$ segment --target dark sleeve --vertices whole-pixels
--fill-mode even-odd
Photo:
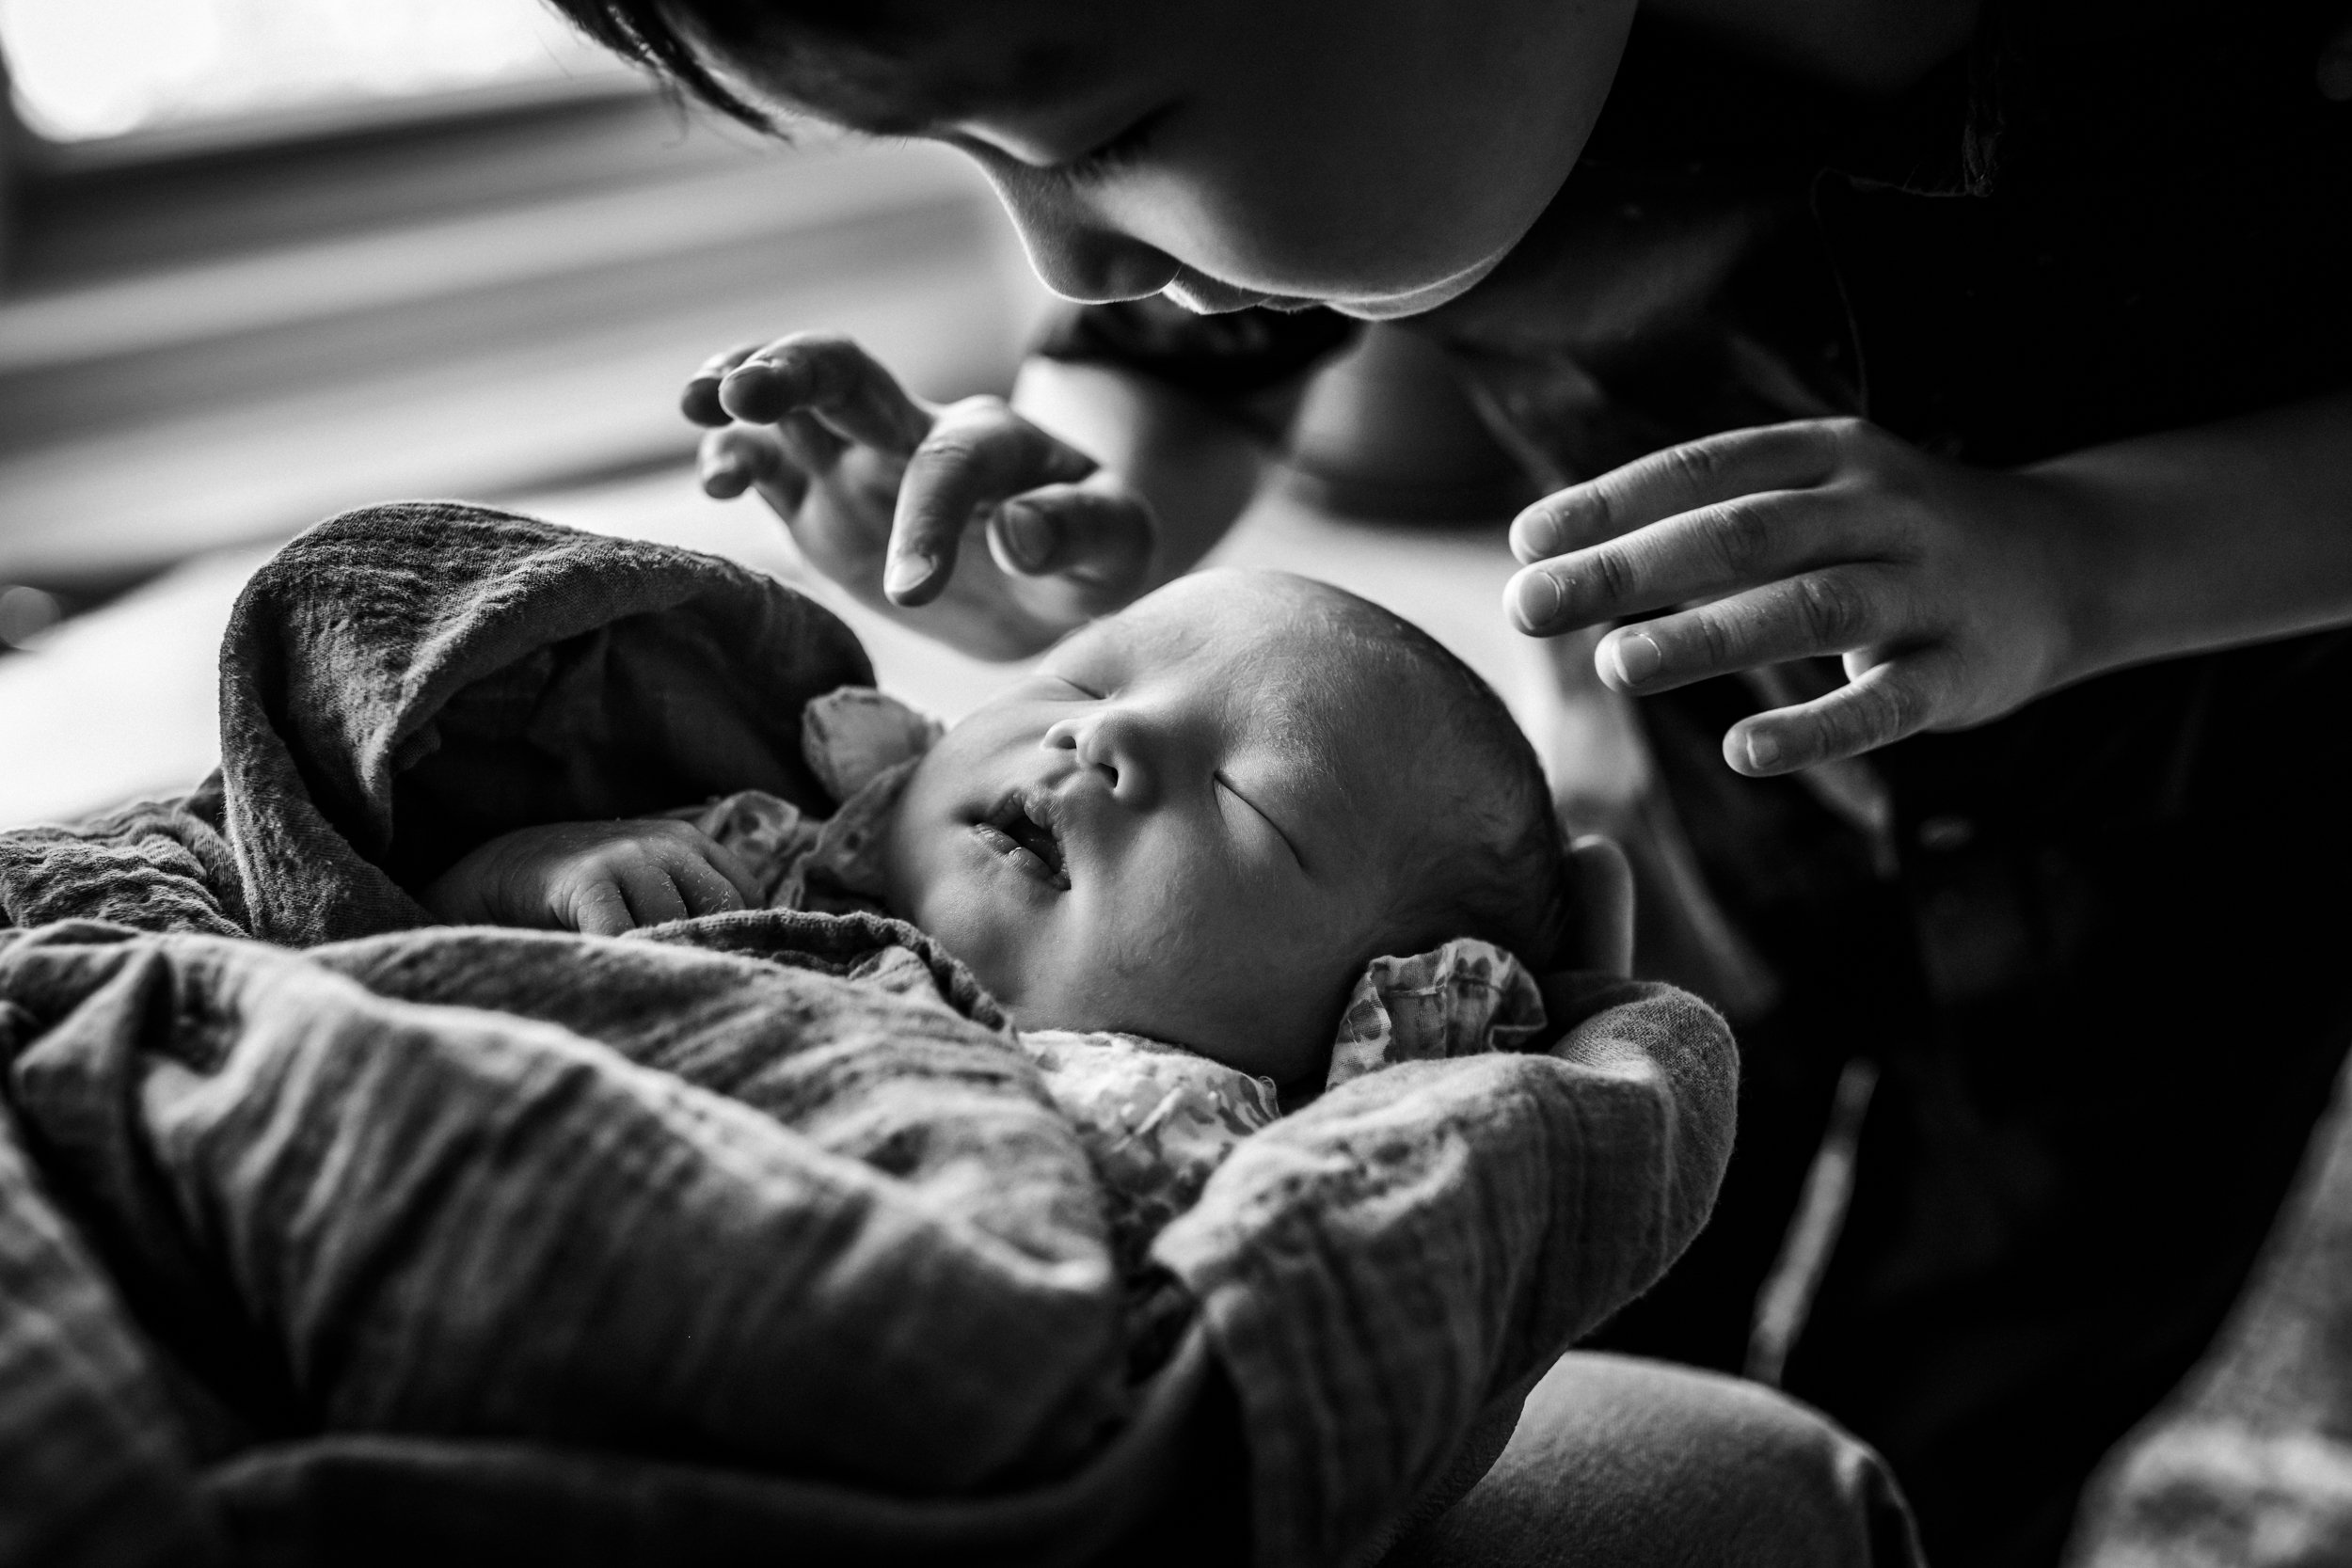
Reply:
[[[1216,315],[1198,315],[1159,297],[1066,309],[1055,314],[1030,350],[1034,356],[1069,362],[1098,362],[1120,366],[1215,403],[1234,403],[1295,381],[1353,343],[1361,325],[1327,309],[1287,312],[1260,308]]]

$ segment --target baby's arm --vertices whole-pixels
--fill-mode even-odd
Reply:
[[[450,923],[566,928],[596,935],[614,935],[644,926],[759,904],[758,881],[738,856],[690,824],[673,819],[628,819],[537,826],[507,833],[475,848],[424,890],[423,902],[438,919]]]

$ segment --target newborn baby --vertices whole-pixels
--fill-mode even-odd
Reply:
[[[810,706],[810,759],[841,805],[821,823],[771,797],[740,795],[663,819],[531,827],[480,846],[429,888],[425,901],[443,920],[617,931],[664,920],[750,906],[877,910],[909,920],[964,963],[1027,1032],[1069,1031],[1165,1041],[1285,1087],[1318,1083],[1375,959],[1445,952],[1444,972],[1471,968],[1520,1034],[1541,1022],[1532,986],[1502,955],[1460,957],[1459,937],[1493,944],[1540,971],[1556,960],[1568,917],[1566,851],[1533,751],[1492,690],[1424,632],[1350,594],[1284,573],[1216,571],[1191,575],[1064,640],[1029,673],[944,734],[875,693],[846,690]]]

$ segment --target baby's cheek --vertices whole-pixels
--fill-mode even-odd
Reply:
[[[1232,943],[1220,962],[1205,962],[1198,972],[1202,981],[1190,1003],[1203,1053],[1287,1085],[1317,1074],[1326,1061],[1336,1029],[1338,1013],[1329,955],[1305,952],[1258,932]],[[1336,993],[1343,1000],[1344,985]]]
[[[1001,918],[982,891],[961,878],[934,879],[905,916],[967,968],[989,992],[1007,1006],[1018,1006],[1031,990],[1026,935],[1020,925]]]

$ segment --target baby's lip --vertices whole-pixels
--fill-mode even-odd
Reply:
[[[991,851],[999,855],[1019,871],[1058,890],[1067,891],[1071,883],[1061,840],[1061,813],[1059,800],[1052,791],[1036,785],[1010,791],[972,830]]]

